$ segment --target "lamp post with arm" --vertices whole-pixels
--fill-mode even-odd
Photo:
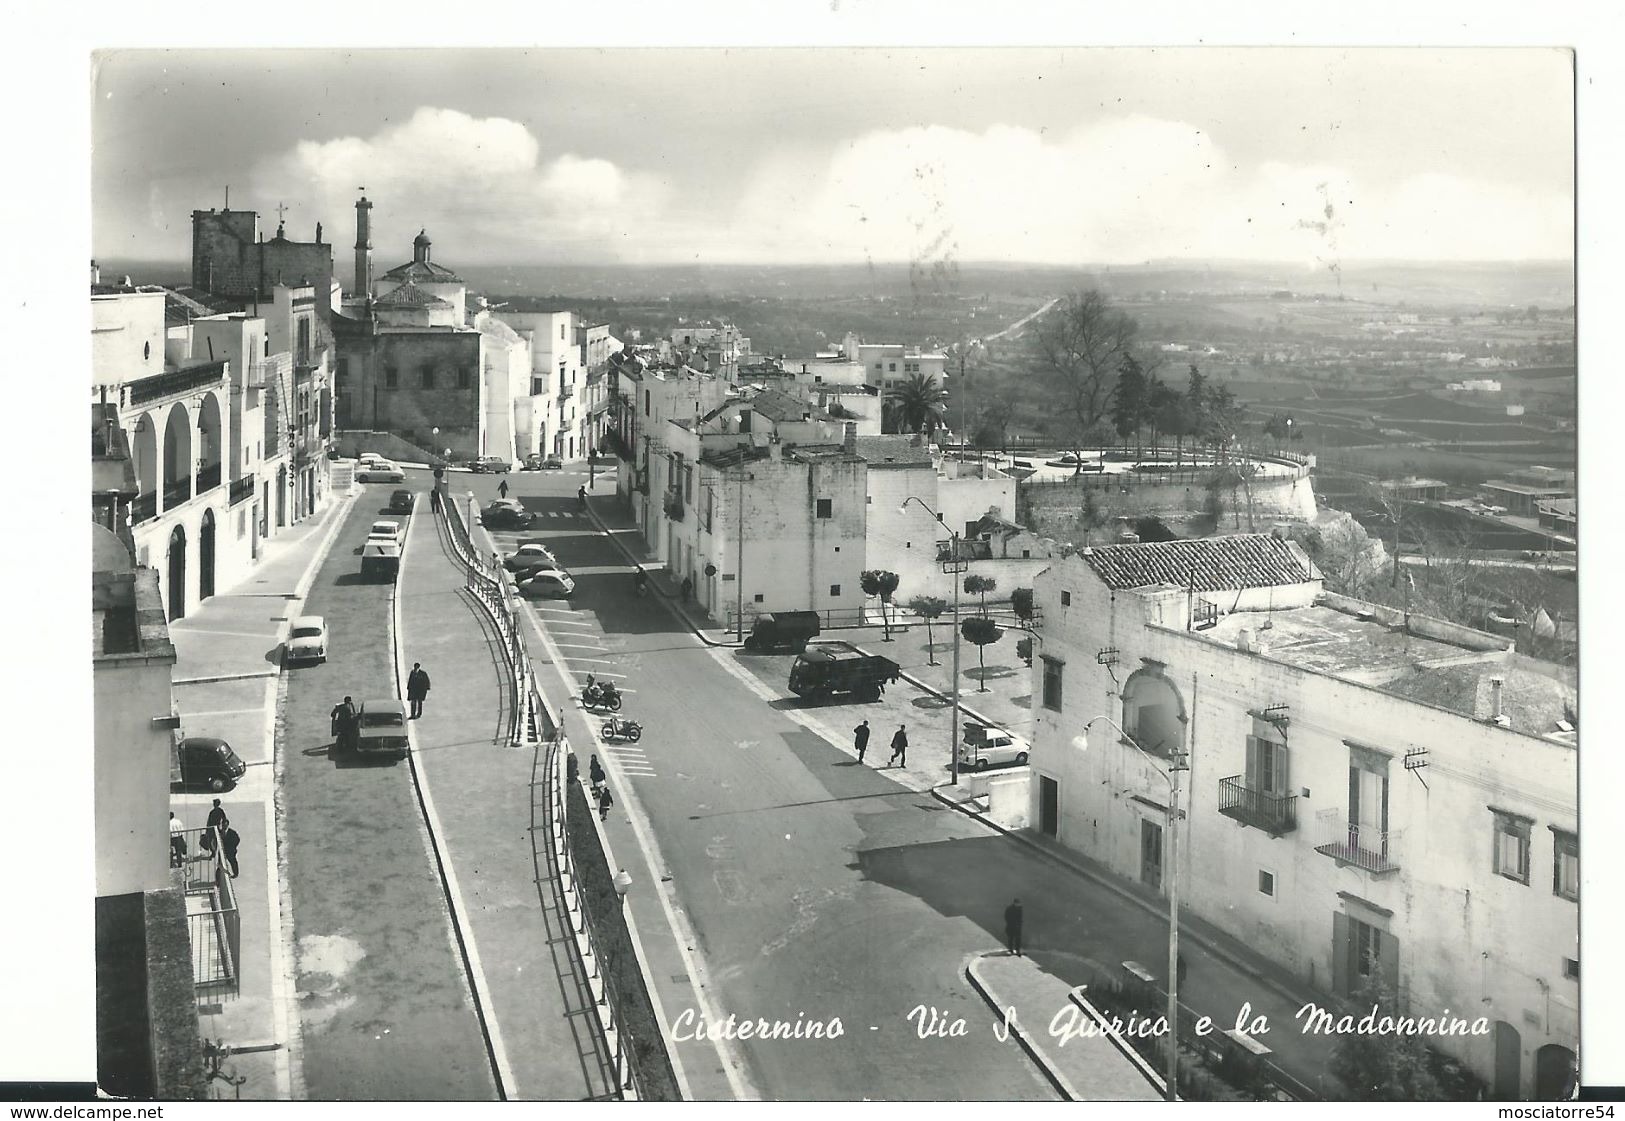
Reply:
[[[1169,836],[1169,920],[1167,1004],[1168,1042],[1166,1089],[1168,1100],[1177,1100],[1178,1039],[1179,883],[1178,842],[1181,811],[1179,807],[1180,783],[1179,774],[1189,766],[1177,753],[1170,759],[1167,773],[1155,766],[1155,762],[1138,741],[1109,716],[1097,715],[1086,722],[1080,735],[1086,746],[1089,727],[1099,722],[1107,723],[1131,746],[1153,764],[1153,771],[1169,785],[1169,803],[1167,813]]]
[[[953,624],[954,641],[952,665],[952,702],[950,744],[951,785],[957,785],[959,780],[958,750],[960,705],[960,669],[961,647],[960,620],[960,586],[959,573],[963,570],[961,566],[958,533],[950,528],[950,558],[944,565],[944,570],[953,576]],[[933,516],[938,523],[943,523],[943,517],[917,496],[908,496],[899,509],[905,511],[910,503],[916,503]]]

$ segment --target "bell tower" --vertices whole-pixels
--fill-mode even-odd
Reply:
[[[363,194],[356,203],[356,224],[354,297],[358,299],[369,299],[372,294],[373,279],[372,246],[370,235],[370,211],[373,205]]]

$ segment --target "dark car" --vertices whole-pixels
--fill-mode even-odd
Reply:
[[[413,512],[415,501],[415,493],[409,490],[399,489],[392,493],[388,509],[392,513],[402,513],[409,514]]]
[[[469,465],[469,470],[473,473],[493,473],[504,474],[509,472],[511,467],[510,462],[499,457],[493,456],[486,456],[473,459]]]
[[[535,515],[516,503],[499,501],[491,504],[485,508],[481,515],[482,522],[487,529],[529,529],[534,521]]]
[[[801,653],[791,667],[788,684],[790,692],[810,701],[821,702],[837,694],[851,694],[861,700],[872,701],[880,697],[886,684],[895,682],[901,674],[897,663],[884,657],[863,654],[856,651],[819,646]]]
[[[553,470],[562,469],[563,462],[560,456],[554,454],[543,458],[540,464],[541,469],[548,470]]]
[[[816,612],[802,612],[776,612],[757,617],[750,634],[744,639],[744,647],[748,650],[793,649],[797,651],[804,650],[809,640],[820,634],[820,622]]]
[[[247,764],[235,754],[226,740],[210,737],[191,737],[180,740],[176,750],[176,775],[183,786],[192,787],[205,786],[216,793],[234,786],[246,771]]]

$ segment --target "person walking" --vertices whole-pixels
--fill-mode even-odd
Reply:
[[[1022,945],[1023,907],[1018,896],[1007,907],[1004,912],[1004,920],[1007,949],[1012,955],[1023,956]]]
[[[440,488],[436,486],[431,489],[431,509],[434,511],[440,511],[442,503]]]
[[[225,859],[230,866],[230,873],[233,878],[237,877],[240,871],[237,854],[241,836],[233,829],[228,827],[223,835],[222,843]]]
[[[500,499],[506,499],[509,488],[506,480],[502,480],[499,484],[498,490]]]
[[[587,492],[585,486],[581,484],[578,488],[577,496],[579,505],[582,510],[586,510],[587,506]]]
[[[858,762],[862,765],[870,733],[869,722],[866,718],[854,730],[854,744],[857,754]]]
[[[423,703],[430,688],[430,677],[422,668],[420,663],[414,663],[414,667],[407,679],[407,698],[410,703],[410,718],[418,718],[422,716]]]
[[[331,726],[334,737],[334,747],[340,751],[353,750],[357,744],[357,714],[352,698],[347,695],[330,713]]]
[[[172,811],[169,815],[170,845],[170,861],[171,867],[180,867],[185,864],[187,856],[187,847],[182,825]]]
[[[906,751],[908,744],[906,733],[906,725],[900,725],[897,731],[892,738],[891,743],[892,753],[888,761],[888,766],[897,765],[906,766]]]
[[[603,769],[595,754],[591,756],[589,768],[589,778],[593,794],[596,797],[600,789],[604,786],[606,777]]]
[[[579,775],[579,764],[576,755],[572,752],[567,757],[567,788],[572,787],[578,781]]]
[[[691,598],[693,589],[693,582],[691,577],[685,575],[681,585],[682,598],[685,603]]]
[[[607,816],[613,804],[613,799],[606,785],[600,787],[598,791],[598,803],[601,822],[607,821]]]

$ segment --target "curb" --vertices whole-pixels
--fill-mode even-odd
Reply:
[[[1165,1101],[1168,1095],[1167,1081],[1121,1035],[1116,1029],[1112,1028],[1104,1013],[1083,995],[1086,986],[1078,986],[1069,990],[1068,999],[1087,1014],[1112,1043],[1160,1093]],[[1185,1100],[1178,1098],[1176,1093],[1175,1100]]]
[[[929,790],[937,800],[1013,840],[1077,875],[1111,892],[1149,915],[1167,921],[1166,909],[1154,906],[1093,870],[1039,844],[1026,835],[1026,830],[1012,830],[959,802],[953,801],[943,794],[941,785]],[[1192,942],[1230,968],[1261,984],[1294,1005],[1302,1002],[1304,994],[1292,992],[1273,978],[1259,973],[1227,950],[1216,945],[1202,934],[1189,928],[1187,919],[1181,923],[1181,939]]]
[[[1045,1052],[1032,1040],[1017,1018],[1010,1026],[1011,1034],[1048,1080],[1065,1099],[1071,1101],[1085,1100],[1071,1083],[1052,1063]],[[964,974],[971,985],[983,998],[996,1014],[1002,1015],[1003,1011],[987,984],[977,973],[976,965],[986,954],[979,954],[971,957],[965,965]]]
[[[178,678],[171,681],[172,686],[181,686],[213,683],[229,681],[258,679],[281,676],[281,669],[269,669],[269,670],[207,676],[191,678]]]
[[[658,595],[668,601],[668,606],[691,631],[706,645],[715,648],[741,648],[742,643],[735,640],[720,640],[710,637],[689,618],[686,610],[671,595],[651,582],[649,586]],[[590,519],[598,528],[638,571],[646,571],[645,564],[633,555],[629,549],[618,539],[617,534],[624,531],[608,527],[591,505],[590,500],[585,509]]]

